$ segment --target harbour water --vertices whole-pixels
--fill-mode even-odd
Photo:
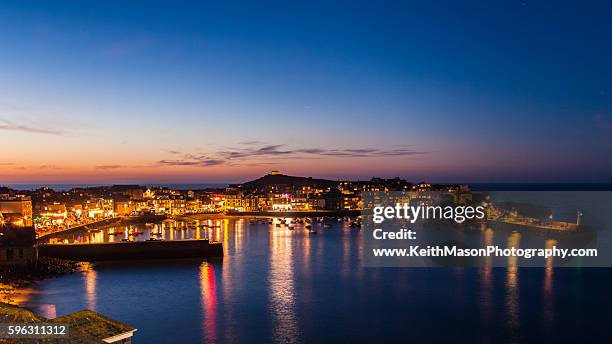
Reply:
[[[507,342],[522,342],[545,338],[549,340],[597,340],[610,333],[607,316],[612,303],[608,288],[612,280],[610,269],[582,268],[444,268],[430,269],[408,268],[366,268],[362,266],[364,231],[350,227],[348,222],[337,222],[313,235],[298,226],[292,230],[246,219],[224,219],[205,229],[190,228],[186,223],[168,223],[163,229],[164,237],[178,239],[205,234],[224,243],[225,257],[221,260],[207,262],[123,263],[90,266],[86,271],[43,281],[24,298],[22,305],[49,318],[88,308],[137,327],[134,343],[167,343],[180,339],[180,343],[295,342],[379,342],[383,340],[430,342],[454,340],[486,342],[507,338]],[[143,224],[131,230],[144,232],[136,240],[145,240],[150,232],[161,228]],[[107,231],[94,234],[94,241],[102,240]]]

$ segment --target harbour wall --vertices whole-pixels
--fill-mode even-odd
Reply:
[[[90,244],[44,244],[38,245],[38,254],[42,256],[70,260],[92,262],[101,261],[124,260],[167,259],[190,258],[210,258],[223,256],[223,249],[221,243],[212,243],[205,239],[193,239],[191,240],[169,241],[147,241],[125,242]]]

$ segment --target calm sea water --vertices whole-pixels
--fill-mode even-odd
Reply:
[[[536,340],[578,341],[603,340],[610,334],[608,313],[612,306],[612,271],[608,269],[481,268],[366,268],[362,266],[364,231],[350,228],[347,222],[337,222],[313,236],[298,226],[293,230],[243,219],[219,220],[219,227],[199,229],[200,234],[224,242],[225,258],[217,261],[150,263],[121,263],[93,266],[88,271],[42,281],[23,305],[50,318],[87,308],[95,310],[138,328],[134,338],[134,343],[215,343],[376,342],[395,340],[405,342],[442,342],[451,341],[490,342],[532,342]],[[198,229],[181,224],[166,224],[164,228],[143,225],[122,230],[143,233],[135,236],[137,240],[145,239],[149,232],[162,230],[165,235],[198,236]],[[103,241],[107,232],[93,234]]]

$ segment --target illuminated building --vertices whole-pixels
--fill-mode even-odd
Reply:
[[[287,197],[282,197],[280,198],[276,198],[272,200],[272,210],[275,211],[292,211],[293,209],[290,199]]]
[[[87,201],[85,205],[85,209],[84,209],[87,213],[88,217],[94,219],[101,219],[114,216],[114,203],[113,199],[94,198]]]
[[[32,202],[30,198],[25,196],[3,196],[0,200],[0,212],[4,214],[3,216],[7,222],[9,218],[13,225],[20,226],[32,226]]]
[[[43,224],[63,224],[67,217],[68,213],[65,205],[57,202],[53,202],[55,203],[49,204],[44,206],[44,210],[39,215],[43,217]]]
[[[130,200],[123,200],[115,199],[114,202],[114,211],[115,215],[122,216],[126,216],[130,215],[136,211],[136,204]]]

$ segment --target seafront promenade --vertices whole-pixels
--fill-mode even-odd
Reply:
[[[119,221],[121,220],[121,217],[115,217],[111,218],[108,218],[88,223],[84,224],[80,224],[76,226],[65,228],[49,232],[46,232],[39,236],[37,232],[37,242],[40,243],[48,241],[52,237],[58,234],[67,234],[77,232],[83,230],[102,227]]]

